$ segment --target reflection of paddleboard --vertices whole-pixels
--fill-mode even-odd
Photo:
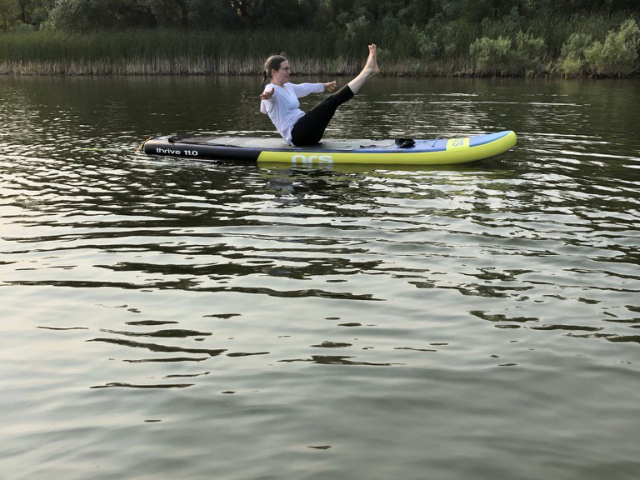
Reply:
[[[504,131],[499,133],[447,139],[415,140],[324,140],[314,147],[291,147],[279,138],[231,137],[192,136],[180,137],[163,136],[150,138],[140,146],[148,154],[191,158],[201,160],[257,161],[259,163],[283,163],[295,165],[352,164],[419,165],[438,165],[468,163],[492,157],[507,151],[516,144],[517,138],[513,131]]]

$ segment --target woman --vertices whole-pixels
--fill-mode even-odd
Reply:
[[[358,76],[337,92],[327,97],[306,114],[301,110],[298,99],[312,93],[319,93],[324,91],[333,92],[337,86],[337,82],[293,84],[289,82],[291,72],[287,58],[279,55],[270,57],[266,62],[263,74],[265,83],[269,75],[271,83],[267,85],[261,95],[261,112],[269,115],[276,128],[288,144],[300,147],[316,145],[321,139],[328,124],[339,106],[349,100],[357,93],[367,80],[381,72],[377,63],[377,47],[372,43],[369,47],[369,56],[363,69]]]

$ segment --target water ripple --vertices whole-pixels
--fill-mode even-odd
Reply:
[[[82,477],[99,470],[105,478],[160,476],[254,478],[276,471],[283,477],[337,477],[386,475],[419,479],[427,469],[437,477],[499,477],[505,470],[523,478],[577,478],[615,463],[635,475],[638,406],[636,383],[640,323],[640,183],[635,89],[616,83],[616,95],[596,82],[512,81],[383,79],[337,115],[329,134],[352,137],[403,135],[423,137],[480,133],[511,127],[519,133],[518,147],[510,154],[475,165],[452,167],[342,167],[313,169],[207,163],[132,155],[138,140],[156,131],[194,130],[264,136],[268,126],[253,114],[256,83],[251,79],[132,79],[2,79],[0,113],[6,121],[0,134],[0,283],[4,362],[2,411],[11,412],[0,455],[21,478]],[[487,458],[500,458],[505,469],[482,475]],[[379,455],[390,450],[401,455],[382,466]],[[180,97],[180,107],[156,101]],[[317,455],[333,455],[330,469]],[[247,109],[237,113],[238,95]],[[559,467],[541,472],[539,465]]]

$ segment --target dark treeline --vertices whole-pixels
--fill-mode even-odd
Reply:
[[[499,20],[508,15],[517,16],[523,21],[545,18],[551,23],[558,16],[570,16],[578,14],[600,14],[611,15],[621,12],[637,12],[640,7],[638,0],[0,0],[0,12],[5,30],[26,24],[39,29],[43,24],[53,29],[87,31],[98,29],[139,27],[222,28],[306,28],[318,31],[334,30],[347,27],[355,22],[374,24],[391,21],[405,27],[426,26],[430,23],[457,22],[468,24]]]
[[[184,55],[193,54],[193,36],[196,31],[201,43],[207,43],[207,34],[220,36],[255,35],[257,31],[274,39],[269,45],[276,44],[279,36],[291,40],[285,33],[297,32],[293,42],[280,47],[288,52],[301,52],[308,57],[328,57],[343,65],[362,55],[363,45],[372,41],[381,45],[381,59],[390,67],[386,73],[418,74],[538,75],[543,74],[612,76],[638,74],[638,49],[640,45],[640,2],[636,0],[0,0],[0,15],[6,35],[0,36],[0,56],[2,44],[12,33],[28,35],[35,31],[41,32],[42,43],[51,38],[45,34],[91,35],[97,32],[136,31],[182,32],[191,39],[185,47]],[[20,42],[16,41],[15,48],[5,48],[5,62],[20,60],[14,57],[20,51]],[[255,44],[244,55],[261,57],[265,51]],[[205,55],[216,48],[211,47],[195,53]],[[122,50],[124,56],[132,56]]]

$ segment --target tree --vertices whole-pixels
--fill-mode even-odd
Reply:
[[[18,0],[0,0],[0,17],[2,18],[3,26],[4,31],[7,32],[10,24],[14,23],[19,11],[19,7]]]
[[[121,27],[128,28],[140,26],[154,26],[156,23],[150,7],[146,0],[56,0],[50,10],[48,25],[52,28],[62,30],[91,31],[89,30]]]
[[[310,7],[316,3],[308,0],[228,0],[231,9],[242,23],[253,28],[260,27],[278,27],[291,28],[303,26],[310,23],[315,12]]]
[[[168,26],[179,26],[187,30],[196,16],[198,17],[206,3],[202,0],[147,0],[148,5],[158,24]]]

